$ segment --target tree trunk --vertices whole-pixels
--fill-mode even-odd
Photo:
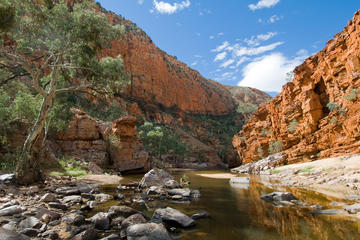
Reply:
[[[56,76],[51,80],[50,89],[44,98],[36,121],[24,144],[23,148],[16,171],[16,179],[18,184],[23,185],[27,185],[44,180],[44,178],[40,168],[39,157],[42,141],[40,140],[49,113],[53,105],[54,100],[56,95]]]

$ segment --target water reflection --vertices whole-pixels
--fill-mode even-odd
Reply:
[[[199,239],[214,240],[294,240],[311,240],[315,239],[334,240],[342,239],[347,240],[360,239],[360,222],[338,217],[314,215],[309,214],[309,210],[292,208],[288,207],[284,208],[273,207],[272,205],[261,200],[260,196],[275,190],[265,186],[254,179],[249,182],[239,181],[230,185],[229,180],[223,179],[214,179],[198,176],[198,172],[188,172],[186,173],[190,180],[192,189],[198,189],[202,192],[200,200],[191,203],[163,202],[153,202],[149,204],[152,208],[146,214],[150,217],[154,210],[161,206],[170,206],[190,215],[203,211],[207,211],[211,215],[211,219],[199,219],[195,227],[189,230],[185,230],[172,236],[176,239],[189,240]],[[308,203],[313,204],[329,205],[330,201],[335,201],[338,199],[327,198],[320,194],[295,188],[292,193],[301,200]],[[178,178],[184,173],[178,173],[174,175]]]
[[[286,207],[284,208],[274,207],[270,204],[265,202],[260,199],[261,195],[272,191],[262,184],[255,181],[251,181],[249,190],[236,190],[236,204],[239,211],[243,211],[243,197],[248,196],[248,212],[252,227],[246,231],[250,239],[255,239],[252,231],[259,232],[256,228],[260,228],[262,233],[271,232],[275,232],[280,235],[274,238],[274,236],[267,239],[284,239],[305,240],[322,239],[327,240],[350,239],[360,239],[359,226],[359,222],[347,219],[343,217],[327,216],[322,216],[309,214],[309,209],[305,209]],[[312,203],[319,203],[324,204],[332,200],[326,198],[322,195],[316,194],[310,191],[306,191],[302,190],[298,191],[295,190],[294,194],[301,200],[307,201],[311,199]],[[263,239],[262,237],[257,239]]]

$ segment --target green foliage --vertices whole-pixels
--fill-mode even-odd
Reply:
[[[295,119],[294,119],[289,123],[289,127],[288,129],[290,133],[294,133],[296,130],[298,125],[298,121]]]
[[[101,120],[110,122],[114,121],[114,120],[126,115],[125,107],[118,102],[117,100],[113,100],[112,102],[108,103],[108,102],[101,99],[98,100],[96,104],[92,102],[87,98],[79,94],[73,96],[73,101],[90,116]]]
[[[161,157],[162,154],[171,153],[182,158],[187,153],[187,149],[185,145],[180,141],[180,137],[175,134],[164,126],[159,126],[154,124],[150,122],[146,122],[138,128],[139,132],[139,136],[143,143],[146,149],[151,155]]]
[[[260,132],[260,136],[264,137],[268,134],[271,134],[273,132],[266,129],[262,129],[261,134]]]
[[[273,174],[278,174],[282,172],[281,170],[275,169],[270,171],[272,175]]]
[[[343,116],[347,111],[348,110],[340,107],[340,106],[335,103],[331,101],[329,101],[328,105],[327,103],[327,108],[332,112],[337,112],[341,115]]]
[[[185,174],[184,175],[183,173],[182,178],[185,182],[189,182],[190,181],[189,177]]]
[[[58,176],[66,176],[79,177],[87,175],[87,165],[82,164],[82,162],[71,157],[65,157],[67,156],[60,158],[59,162],[58,162],[61,167],[61,170],[51,172],[51,175]]]
[[[230,114],[221,116],[203,115],[191,115],[192,119],[199,121],[206,128],[207,132],[208,141],[211,142],[211,138],[214,137],[218,138],[224,145],[229,144],[231,144],[232,140],[232,137],[237,133],[238,133],[242,126],[243,126],[244,122],[239,122],[235,121],[236,114]]]
[[[257,149],[258,155],[261,159],[262,158],[264,153],[263,149],[261,148],[259,148]]]
[[[335,103],[331,101],[329,101],[328,105],[327,103],[327,108],[332,112],[338,111],[340,108],[340,106]]]
[[[283,147],[283,145],[281,141],[272,141],[270,144],[269,148],[269,152],[271,155],[277,153],[281,151]]]
[[[312,172],[312,171],[314,167],[313,166],[310,166],[306,167],[302,169],[300,169],[299,173],[307,173]]]
[[[15,172],[17,165],[17,159],[19,158],[21,151],[21,149],[10,149],[13,151],[9,151],[2,155],[0,153],[0,160],[1,158],[0,165],[0,170],[3,172],[11,172],[9,173]]]
[[[357,98],[358,93],[359,95],[360,90],[355,88],[356,89],[352,89],[349,94],[350,95],[345,96],[345,99],[349,101],[352,101]]]

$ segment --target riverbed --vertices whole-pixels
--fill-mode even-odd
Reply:
[[[277,188],[262,179],[255,176],[250,178],[250,185],[230,185],[228,177],[212,178],[213,174],[229,176],[228,172],[214,171],[189,171],[185,172],[172,172],[177,180],[185,174],[191,180],[190,188],[201,190],[201,199],[189,202],[157,201],[149,203],[147,210],[141,209],[150,219],[155,208],[168,206],[177,209],[190,216],[201,211],[207,211],[212,217],[198,220],[196,226],[190,229],[176,231],[171,234],[174,239],[190,240],[199,239],[219,240],[250,239],[254,240],[299,239],[325,239],[330,240],[347,239],[360,239],[360,219],[347,217],[340,214],[336,215],[312,214],[309,208],[291,207],[276,207],[259,199],[264,194],[276,191],[291,191],[298,199],[311,205],[316,204],[322,205],[326,209],[341,209],[340,204],[335,207],[336,203],[345,201],[315,192],[298,188]],[[142,176],[124,176],[124,182],[131,182],[140,180]],[[116,202],[109,202],[98,206],[97,211],[104,210]],[[106,191],[110,193],[115,190],[115,186],[106,186]]]

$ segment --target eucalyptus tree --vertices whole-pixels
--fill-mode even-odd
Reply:
[[[88,93],[96,97],[103,97],[110,96],[114,91],[118,91],[129,82],[121,56],[113,58],[109,57],[100,58],[102,49],[111,47],[111,40],[118,38],[124,31],[124,27],[110,23],[106,16],[92,0],[67,1],[63,0],[0,0],[0,29],[1,33],[0,62],[1,71],[8,74],[1,74],[0,84],[14,79],[23,82],[41,96],[41,106],[34,124],[29,132],[24,144],[16,172],[17,180],[19,184],[28,184],[42,180],[42,176],[38,160],[47,126],[50,112],[53,107],[56,97],[66,93],[74,94],[78,92]]]

